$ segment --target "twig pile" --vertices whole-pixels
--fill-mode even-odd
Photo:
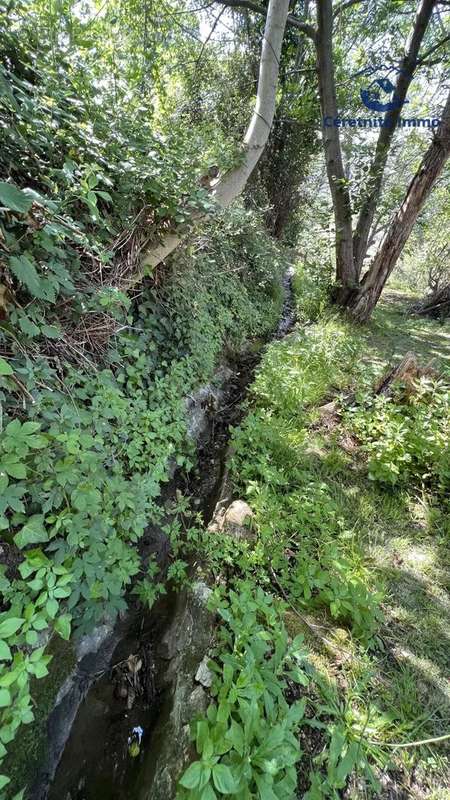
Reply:
[[[420,301],[412,307],[412,312],[417,315],[424,315],[440,319],[450,316],[450,281],[440,287],[432,294]]]

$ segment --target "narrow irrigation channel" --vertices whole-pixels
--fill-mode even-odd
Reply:
[[[210,589],[198,580],[192,589],[168,593],[157,600],[150,612],[132,606],[125,617],[111,629],[102,625],[80,648],[77,667],[61,689],[48,723],[48,756],[32,792],[32,800],[170,800],[175,794],[176,780],[190,756],[189,720],[207,705],[206,691],[195,677],[212,641],[214,619],[206,607]],[[168,505],[179,491],[190,496],[194,507],[202,513],[206,525],[211,520],[218,503],[227,504],[232,500],[227,482],[227,458],[230,427],[239,423],[243,415],[242,404],[261,354],[250,350],[235,363],[228,363],[219,369],[214,382],[187,399],[190,433],[197,440],[198,468],[188,479],[175,473],[162,501]],[[160,568],[166,568],[169,557],[169,543],[161,528],[150,526],[143,541],[146,558],[154,555]],[[282,315],[274,338],[283,338],[296,323],[292,287],[293,270],[289,268],[283,278],[284,301]]]

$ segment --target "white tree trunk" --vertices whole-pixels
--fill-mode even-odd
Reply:
[[[242,157],[240,165],[225,174],[218,182],[211,193],[219,208],[226,208],[242,192],[266,145],[275,114],[280,55],[288,13],[289,0],[269,0],[261,53],[257,94],[254,111],[242,144]],[[137,282],[144,274],[149,272],[170,254],[180,243],[185,238],[174,231],[165,235],[159,243],[151,246],[142,256],[139,274],[132,281]],[[207,216],[199,213],[193,219],[197,221]]]

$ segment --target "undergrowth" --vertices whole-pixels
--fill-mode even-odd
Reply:
[[[80,633],[126,608],[125,591],[140,578],[141,567],[137,544],[149,522],[160,522],[159,494],[174,468],[189,469],[193,463],[193,448],[186,435],[186,412],[183,398],[211,376],[224,347],[231,353],[238,352],[248,338],[265,337],[275,325],[282,299],[278,285],[281,257],[263,236],[259,219],[237,207],[208,228],[208,238],[193,241],[194,251],[178,258],[160,286],[149,281],[133,303],[120,293],[100,291],[96,303],[107,296],[122,324],[97,365],[82,362],[76,369],[70,362],[28,348],[25,335],[4,336],[8,351],[0,362],[2,415],[1,460],[2,591],[3,607],[0,617],[1,649],[0,695],[2,755],[21,725],[33,719],[30,678],[46,676],[49,659],[45,647],[52,630],[68,639],[74,625]],[[143,575],[138,596],[151,601],[156,594]],[[40,301],[28,299],[29,307],[38,309]],[[242,241],[245,237],[247,258],[242,259]],[[176,564],[168,577],[178,575]]]
[[[235,496],[246,497],[253,511],[251,535],[241,539],[204,532],[203,547],[210,570],[228,586],[218,612],[223,621],[214,657],[214,699],[206,720],[193,723],[194,735],[204,724],[210,738],[224,744],[210,747],[205,757],[202,743],[196,740],[200,760],[181,778],[182,796],[213,798],[222,794],[245,798],[338,798],[345,788],[356,797],[381,796],[379,777],[393,770],[425,769],[429,759],[420,748],[400,750],[390,743],[438,736],[446,732],[446,712],[434,692],[434,671],[425,692],[423,671],[418,685],[413,670],[394,661],[391,641],[404,636],[404,626],[397,633],[390,592],[395,591],[395,575],[379,565],[378,554],[394,534],[414,526],[410,510],[419,492],[428,509],[437,546],[444,547],[444,512],[438,509],[448,490],[448,453],[449,389],[445,377],[395,384],[389,397],[374,396],[374,388],[386,364],[384,353],[371,361],[366,355],[373,331],[364,332],[325,310],[318,324],[306,326],[268,347],[251,387],[246,417],[233,433],[230,466]],[[230,736],[222,739],[228,718],[241,725],[239,686],[248,689],[255,700],[255,730],[264,730],[270,712],[257,693],[266,684],[302,711],[295,725],[298,784],[287,786],[278,753],[260,762],[257,739],[236,750]],[[285,638],[285,623],[295,643],[302,634],[300,689],[287,691],[283,672],[259,682],[251,647],[252,631],[266,644],[265,665],[277,651],[273,622],[262,611],[266,604],[279,610],[276,627],[283,642],[280,652],[289,653],[291,637]],[[420,628],[407,635],[408,644],[435,655],[437,664],[443,663],[439,643],[423,625],[435,619],[420,607]],[[324,292],[309,300],[301,319],[309,319],[326,306]],[[221,787],[214,779],[214,765],[225,765],[231,772],[229,783]],[[238,675],[235,693],[225,666],[231,658]],[[227,700],[232,694],[223,719],[217,719],[222,698]],[[294,729],[285,732],[287,750]],[[266,772],[260,789],[261,769]],[[250,629],[243,620],[252,617]],[[430,643],[421,647],[422,636]],[[246,590],[239,594],[242,579]]]

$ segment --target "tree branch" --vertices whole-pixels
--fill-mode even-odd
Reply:
[[[445,43],[450,40],[450,33],[449,33],[435,45],[427,51],[417,60],[416,64],[419,66],[423,64],[430,55],[431,55]]]
[[[364,322],[368,319],[380,296],[382,291],[400,256],[419,214],[433,189],[450,155],[450,92],[443,111],[441,124],[410,183],[402,203],[390,223],[369,269],[364,276],[358,292],[349,304],[352,315],[357,321]]]
[[[335,18],[340,15],[343,11],[352,6],[360,3],[363,0],[345,0],[345,2],[341,2],[335,9],[333,13],[333,18]]]
[[[366,194],[360,210],[354,236],[354,256],[358,274],[361,270],[367,253],[367,245],[374,217],[377,209],[387,160],[401,110],[415,71],[421,45],[432,15],[435,0],[419,0],[418,6],[414,23],[406,44],[404,55],[399,64],[394,95],[398,104],[391,110],[386,111],[384,117],[384,125],[380,129],[374,154],[369,171]]]
[[[230,8],[241,8],[249,10],[260,15],[266,16],[266,9],[257,3],[250,0],[217,0],[215,1]],[[288,14],[287,20],[287,24],[306,34],[310,39],[315,40],[316,32],[315,28],[313,26],[298,19],[293,14]],[[362,0],[352,0],[352,2],[359,2]]]

